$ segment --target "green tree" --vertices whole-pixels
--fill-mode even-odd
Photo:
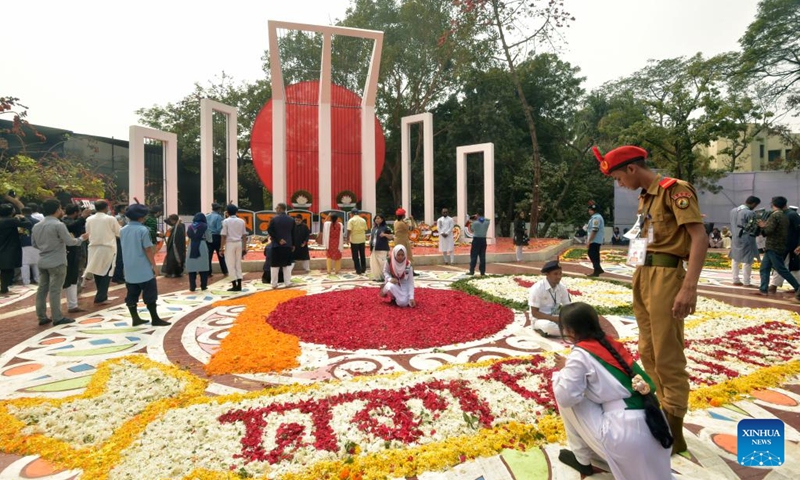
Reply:
[[[435,111],[437,124],[442,130],[436,144],[437,157],[450,156],[457,146],[472,143],[493,142],[495,146],[496,211],[499,217],[500,232],[509,233],[512,220],[522,211],[530,211],[532,200],[530,185],[533,169],[530,139],[526,118],[520,106],[513,78],[507,69],[499,66],[483,71],[475,71],[465,79],[463,93],[456,95]],[[585,204],[598,193],[589,193],[591,187],[582,183],[571,174],[577,172],[574,165],[582,163],[585,170],[589,164],[586,156],[582,159],[565,144],[569,141],[575,141],[576,135],[572,125],[583,92],[578,69],[552,54],[542,54],[530,58],[516,67],[538,131],[542,162],[542,175],[540,208],[543,213],[542,218],[546,223],[571,221],[571,215],[585,216]],[[479,202],[483,185],[479,167],[468,170],[468,184],[471,192],[480,189],[471,198],[470,211],[482,206]],[[452,184],[455,180],[451,166],[436,164],[437,184]],[[589,175],[589,171],[580,170],[581,175]],[[582,147],[585,152],[592,144]],[[574,195],[578,189],[582,195]]]
[[[27,121],[27,107],[20,103],[19,97],[0,97],[0,115],[11,116],[10,127],[0,127],[0,182],[0,190],[3,194],[12,190],[23,200],[38,200],[62,193],[78,197],[105,197],[107,185],[113,188],[113,182],[94,171],[91,163],[83,159],[62,156],[52,151],[48,151],[33,158],[27,148],[33,143],[41,143],[49,140]],[[6,138],[14,139],[13,145]]]
[[[608,85],[607,91],[614,97],[631,99],[623,113],[611,111],[603,126],[606,131],[616,137],[616,144],[631,143],[641,145],[651,151],[651,157],[657,167],[664,170],[670,175],[693,183],[702,188],[714,189],[716,180],[724,173],[710,168],[710,159],[700,154],[697,148],[727,135],[737,136],[739,131],[731,133],[730,121],[737,116],[730,112],[736,106],[726,102],[723,93],[728,64],[726,55],[705,60],[699,53],[694,56],[652,61],[645,68],[618,82]],[[640,116],[631,116],[631,112],[641,112]]]
[[[741,71],[770,85],[772,96],[785,98],[789,107],[795,109],[800,108],[800,0],[760,0],[755,20],[749,25],[745,33],[739,41],[743,50]]]
[[[239,193],[240,203],[243,208],[262,209],[263,203],[262,186],[253,166],[250,148],[250,138],[253,124],[258,113],[271,95],[270,83],[263,80],[252,83],[238,83],[223,72],[220,77],[204,86],[198,83],[194,84],[194,91],[175,103],[169,103],[163,106],[154,106],[137,110],[140,120],[144,125],[161,130],[173,132],[178,136],[179,160],[189,172],[200,172],[200,101],[205,97],[237,108],[238,133],[237,144],[237,161],[239,165]],[[224,178],[224,160],[227,153],[225,121],[222,116],[214,115],[213,138],[214,174],[215,178]],[[215,187],[214,198],[225,198],[226,186],[220,182]]]
[[[542,159],[537,125],[518,70],[518,65],[531,55],[539,46],[553,41],[553,32],[575,18],[564,10],[563,1],[551,0],[538,2],[529,0],[465,0],[457,2],[465,14],[477,12],[484,23],[492,27],[492,33],[487,39],[495,47],[512,78],[524,116],[530,140],[533,165],[533,179],[531,187],[530,222],[530,236],[538,236],[538,225],[541,208],[540,199]]]

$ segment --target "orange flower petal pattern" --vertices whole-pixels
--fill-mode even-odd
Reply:
[[[221,342],[219,350],[213,354],[205,369],[207,375],[219,375],[235,373],[253,373],[276,372],[299,366],[299,358],[301,351],[298,337],[277,331],[266,322],[267,317],[280,303],[307,294],[303,290],[280,290],[263,292],[242,298],[238,298],[217,302],[213,306],[245,306],[244,310],[238,317],[225,338]]]

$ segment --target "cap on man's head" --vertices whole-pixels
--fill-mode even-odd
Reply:
[[[406,211],[401,207],[402,208],[398,208],[395,213],[397,217],[398,216],[405,215],[406,213]]]
[[[238,212],[238,208],[237,206],[233,204],[229,204],[228,206],[227,204],[226,210],[229,215],[234,215]]]
[[[552,271],[561,269],[561,267],[558,261],[556,260],[551,260],[544,264],[544,265],[541,270],[541,274],[546,274]]]
[[[629,163],[639,160],[645,160],[647,157],[647,151],[639,147],[627,145],[609,151],[604,157],[600,152],[599,148],[595,146],[592,149],[599,163],[601,172],[608,176],[614,170],[623,167]]]
[[[359,214],[359,210],[357,208],[353,208],[350,212],[352,215],[356,215]]]
[[[133,204],[128,207],[125,214],[126,217],[132,220],[138,220],[145,217],[149,214],[149,209],[145,205],[139,204]]]

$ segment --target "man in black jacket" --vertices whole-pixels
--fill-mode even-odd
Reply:
[[[291,272],[292,252],[294,249],[294,234],[295,222],[286,213],[287,206],[283,203],[279,203],[276,207],[277,215],[271,219],[267,232],[272,240],[270,265],[271,271],[271,284],[273,288],[278,288],[278,269],[283,268],[284,287],[289,287],[291,284]]]
[[[784,263],[794,277],[800,281],[800,257],[794,252],[800,243],[800,216],[797,212],[797,207],[791,206],[783,210],[784,214],[788,221],[788,227],[785,258]],[[776,293],[778,288],[783,285],[784,279],[780,276],[776,270],[773,270],[770,280],[770,284],[768,290],[769,293]]]

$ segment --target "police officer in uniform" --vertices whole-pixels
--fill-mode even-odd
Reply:
[[[588,254],[593,266],[593,273],[586,275],[590,277],[597,277],[604,272],[601,266],[601,261],[600,248],[604,242],[604,219],[598,211],[598,207],[594,202],[590,202],[588,209],[591,216],[588,225],[589,237],[587,242],[589,243]]]
[[[594,147],[602,172],[613,177],[622,188],[641,189],[638,210],[640,217],[641,237],[648,239],[644,265],[637,267],[633,277],[633,307],[640,333],[638,348],[643,366],[655,382],[658,396],[674,437],[673,453],[685,452],[687,448],[683,433],[683,418],[687,412],[690,388],[684,349],[684,319],[695,311],[697,299],[697,285],[708,246],[708,242],[695,190],[692,185],[681,180],[663,177],[646,167],[646,150],[633,146],[621,146],[603,155]],[[684,271],[683,260],[688,261],[688,267]]]

